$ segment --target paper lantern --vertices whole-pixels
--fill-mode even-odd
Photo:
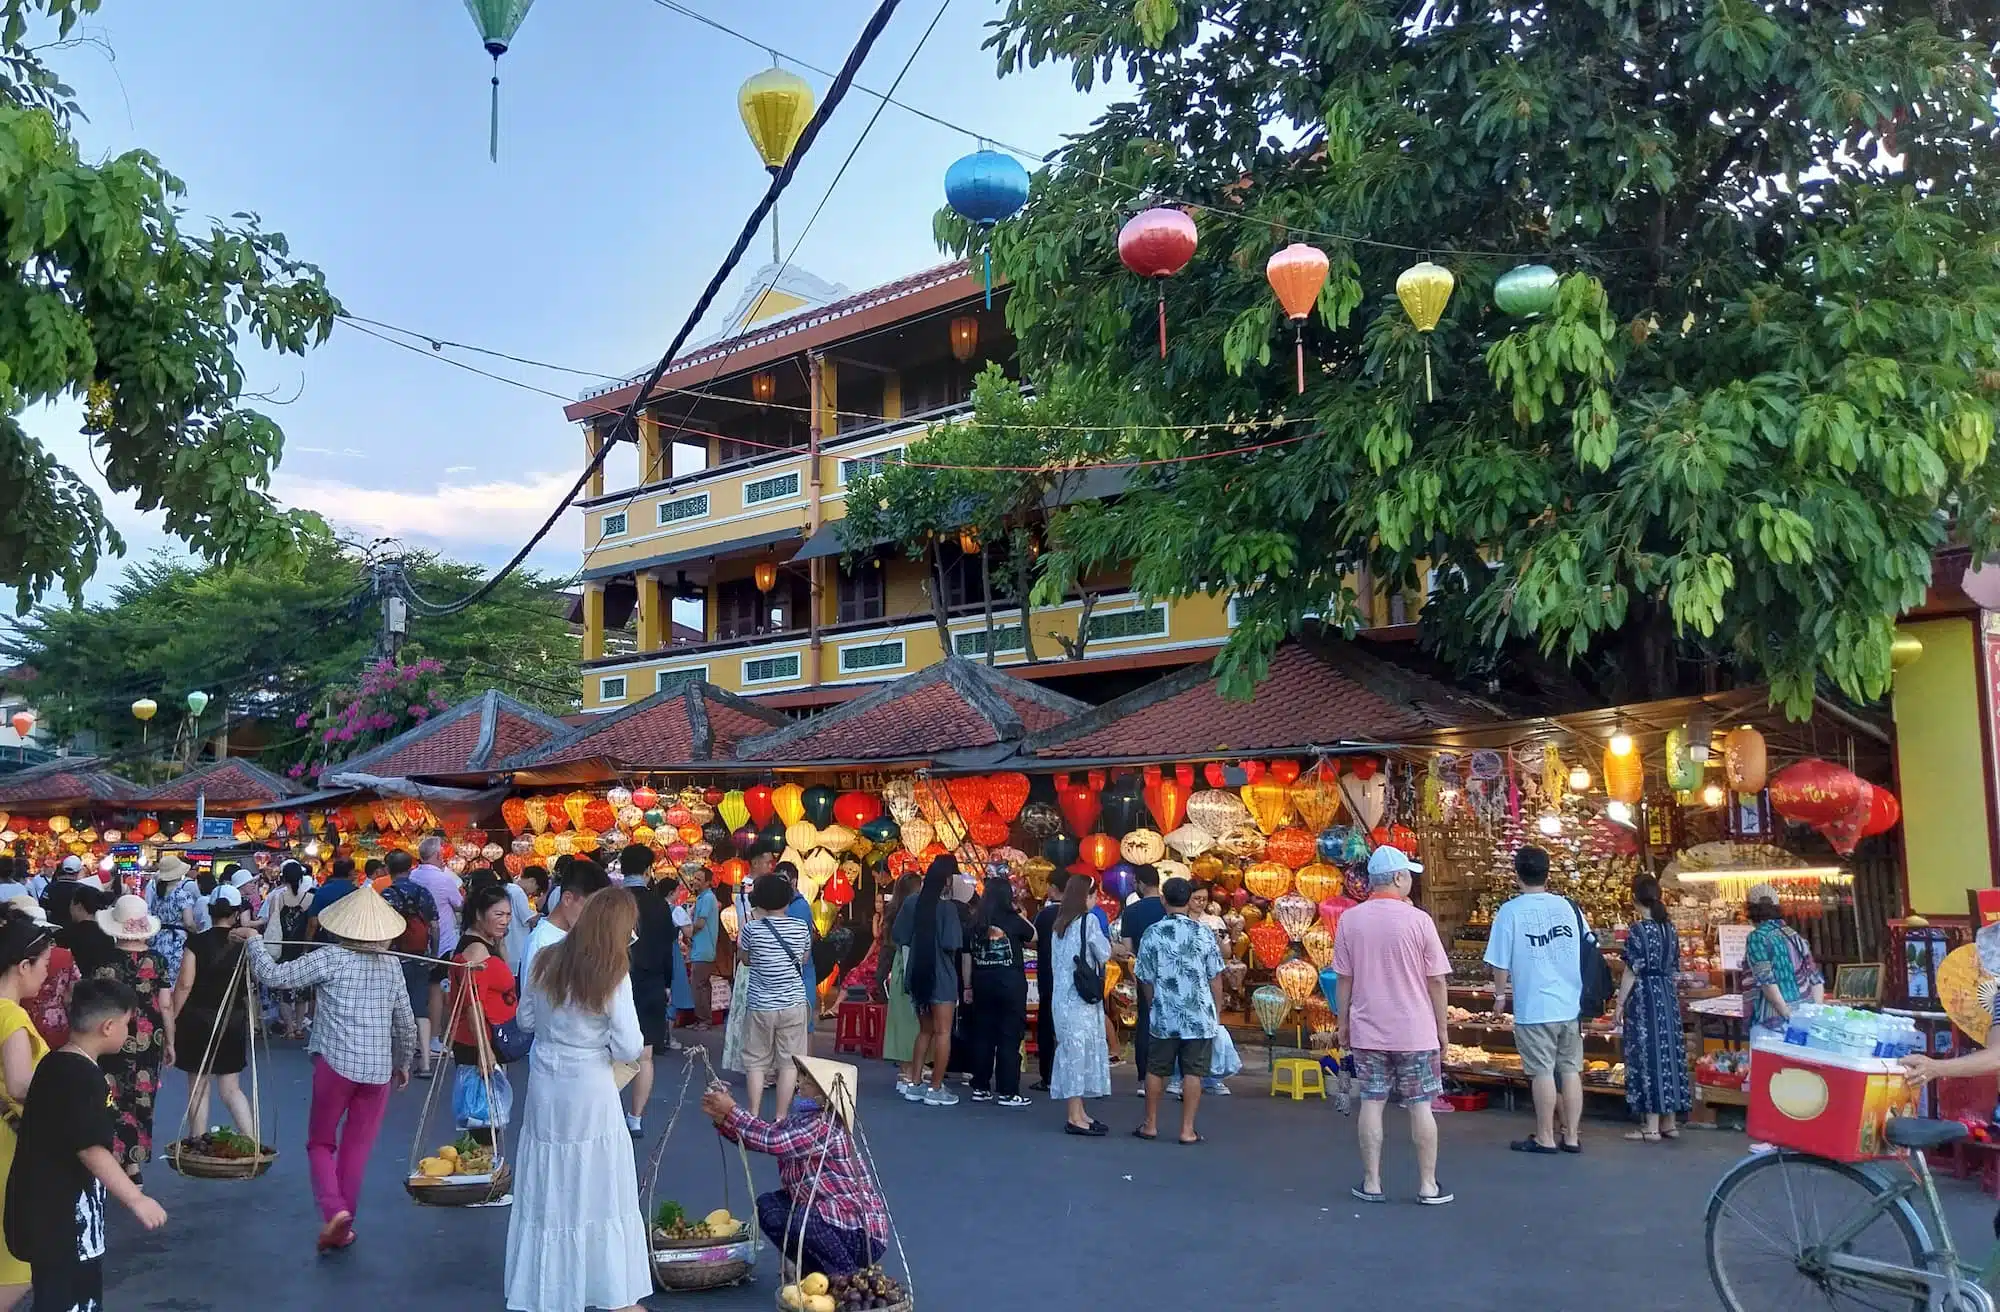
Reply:
[[[1251,821],[1250,812],[1243,799],[1235,793],[1216,788],[1199,791],[1190,796],[1187,806],[1187,813],[1190,820],[1218,839]]]
[[[987,785],[988,797],[991,806],[1002,818],[1011,824],[1020,816],[1029,796],[1030,782],[1026,775],[1015,771],[988,776]]]
[[[1194,877],[1191,867],[1181,862],[1170,859],[1163,859],[1155,863],[1155,869],[1162,883],[1169,879],[1178,878],[1193,881]]]
[[[778,854],[786,847],[785,836],[785,827],[781,819],[774,814],[770,822],[757,831],[756,841],[751,854]]]
[[[1551,267],[1541,264],[1526,264],[1510,269],[1496,280],[1493,293],[1495,305],[1505,313],[1517,317],[1533,317],[1547,312],[1555,303],[1559,285],[1558,275]]]
[[[810,822],[802,820],[785,827],[785,841],[787,845],[801,852],[809,851],[821,846],[819,830]]]
[[[1127,777],[1115,781],[1100,794],[1101,810],[1100,827],[1115,838],[1147,824],[1147,809],[1139,779]]]
[[[886,781],[882,791],[883,800],[890,814],[899,824],[922,814],[916,803],[914,780],[906,775]]]
[[[935,831],[932,825],[919,816],[901,824],[900,835],[904,850],[914,855],[920,853],[934,841]]]
[[[983,232],[986,309],[992,309],[992,285],[991,228],[998,222],[1014,215],[1026,204],[1031,184],[1027,170],[1011,155],[983,147],[955,161],[945,173],[944,188],[948,206]]]
[[[1120,904],[1135,890],[1138,871],[1132,864],[1119,860],[1103,870],[1101,883],[1107,896],[1117,899]]]
[[[1164,297],[1164,279],[1178,273],[1192,257],[1198,245],[1198,234],[1193,220],[1181,210],[1159,207],[1146,210],[1126,222],[1118,237],[1118,255],[1127,268],[1139,276],[1155,280],[1158,286],[1158,324],[1160,357],[1165,359],[1167,336]]]
[[[801,874],[808,886],[808,897],[812,896],[838,869],[838,859],[834,854],[824,849],[820,849],[806,856],[800,867]]]
[[[1042,854],[1056,866],[1065,869],[1079,861],[1080,851],[1079,839],[1067,834],[1059,833],[1044,839],[1042,846]]]
[[[1272,916],[1284,929],[1293,942],[1300,941],[1317,919],[1317,905],[1295,892],[1288,892],[1276,899],[1272,906]]]
[[[886,815],[879,815],[860,827],[860,834],[872,844],[883,845],[896,841],[899,835],[900,827],[894,820]]]
[[[1042,858],[1032,858],[1020,864],[1019,873],[1031,896],[1038,902],[1047,898],[1050,883],[1056,867],[1052,862]]]
[[[1255,896],[1267,900],[1277,899],[1293,887],[1293,875],[1289,868],[1274,861],[1255,861],[1244,869],[1243,885]]]
[[[615,785],[606,791],[605,800],[613,807],[614,811],[630,804],[632,796],[631,791],[621,785]]]
[[[1362,774],[1361,765],[1358,761],[1349,781],[1341,785],[1356,819],[1364,831],[1371,830],[1380,824],[1387,807],[1387,777],[1373,772],[1372,767],[1367,775]]]
[[[1316,920],[1305,932],[1300,940],[1301,946],[1314,966],[1324,969],[1332,963],[1334,948],[1334,934],[1322,920]]]
[[[982,846],[990,848],[1005,845],[1010,835],[1009,823],[989,809],[973,819],[968,826],[969,835]]]
[[[1087,836],[1079,841],[1079,857],[1097,872],[1104,871],[1119,859],[1119,842],[1108,834],[1098,833]]]
[[[1302,326],[1313,310],[1326,283],[1330,266],[1328,256],[1312,246],[1295,242],[1273,254],[1267,262],[1266,275],[1284,312],[1294,326],[1298,394],[1303,394],[1305,387],[1302,338]]]
[[[1335,1032],[1335,1019],[1331,1004],[1316,992],[1306,999],[1303,1005],[1305,1019],[1308,1030],[1315,1034],[1327,1034]]]
[[[851,791],[839,795],[835,800],[833,810],[834,817],[839,823],[857,831],[870,821],[883,814],[883,807],[878,799],[866,793]]]
[[[816,785],[801,791],[801,803],[805,819],[816,826],[823,828],[834,822],[834,808],[837,796],[834,790],[824,786]]]
[[[1270,921],[1250,925],[1246,931],[1258,962],[1267,969],[1274,968],[1287,957],[1291,940],[1283,926]]]
[[[945,789],[961,816],[968,820],[987,810],[989,803],[988,781],[982,776],[955,776],[945,781]]]
[[[1344,873],[1335,867],[1315,862],[1299,869],[1295,877],[1295,885],[1299,893],[1316,904],[1338,893],[1344,886]]]
[[[1643,795],[1643,759],[1637,751],[1631,751],[1621,754],[1608,749],[1603,758],[1602,769],[1605,791],[1609,799],[1629,805],[1636,805]]]
[[[1244,786],[1240,791],[1243,800],[1260,830],[1268,836],[1282,826],[1290,818],[1291,810],[1289,788],[1273,779],[1266,778],[1256,783]]]
[[[1866,801],[1866,783],[1850,771],[1821,759],[1808,759],[1788,767],[1769,780],[1769,795],[1773,810],[1788,819],[1816,827],[1831,825],[1843,820]]]
[[[1017,818],[1018,825],[1024,833],[1034,838],[1045,838],[1062,831],[1065,821],[1059,809],[1049,802],[1034,801],[1024,805]]]
[[[584,812],[590,800],[588,793],[577,791],[562,796],[558,801],[571,828],[582,827]],[[670,823],[679,823],[677,820]]]
[[[1224,854],[1242,860],[1255,860],[1265,856],[1266,840],[1262,832],[1253,824],[1247,824],[1217,839],[1217,846]]]
[[[741,791],[740,798],[748,822],[760,830],[771,822],[776,813],[772,801],[773,791],[768,785],[758,784]],[[635,790],[635,802],[638,797]]]
[[[1274,978],[1292,1004],[1301,1006],[1318,991],[1318,968],[1307,960],[1296,958],[1281,963],[1275,970]]]
[[[1056,790],[1057,804],[1070,832],[1078,834],[1090,833],[1095,827],[1102,808],[1098,792],[1085,784],[1059,781]]]
[[[14,713],[11,717],[11,724],[18,737],[25,739],[31,734],[36,722],[35,716],[30,712],[23,710]]]
[[[1898,799],[1890,790],[1878,786],[1870,785],[1868,793],[1868,811],[1861,827],[1861,836],[1866,837],[1886,833],[1900,821],[1900,804]]]
[[[1191,790],[1187,784],[1172,778],[1164,778],[1147,788],[1145,795],[1148,809],[1160,833],[1170,833],[1181,827],[1185,820]]]
[[[513,834],[520,834],[528,828],[528,819],[525,800],[519,797],[509,797],[501,804],[501,816],[504,824]]]
[[[631,791],[632,803],[644,810],[651,809],[657,805],[659,800],[659,795],[652,787],[643,784]],[[766,821],[759,820],[760,825]]]
[[[1275,1035],[1289,1013],[1292,1005],[1290,998],[1282,987],[1266,983],[1252,992],[1251,1002],[1253,1011],[1267,1036]]]
[[[1691,751],[1691,734],[1686,724],[1668,730],[1664,746],[1666,779],[1669,787],[1679,793],[1697,788],[1701,782],[1702,766],[1693,759]]]
[[[1130,831],[1120,841],[1120,853],[1123,860],[1134,865],[1152,865],[1160,861],[1166,854],[1166,846],[1163,838],[1157,831],[1141,828]]]
[[[771,790],[771,804],[777,816],[789,827],[804,817],[804,789],[796,783],[788,783]]]
[[[150,698],[141,698],[134,701],[131,705],[131,712],[135,718],[143,722],[149,721],[156,715],[158,708],[157,702]]]
[[[1759,731],[1747,725],[1728,731],[1724,738],[1723,747],[1724,777],[1729,788],[1737,793],[1754,794],[1764,789],[1767,780],[1767,756],[1765,739]]]
[[[1197,879],[1211,883],[1222,892],[1230,892],[1241,885],[1241,870],[1213,853],[1190,858],[1190,867]]]
[[[1305,827],[1315,833],[1328,827],[1339,814],[1341,803],[1335,768],[1329,761],[1290,785],[1288,794],[1291,805]]]
[[[1270,835],[1266,845],[1265,854],[1268,859],[1295,869],[1309,864],[1314,860],[1316,853],[1315,835],[1302,828],[1289,826],[1279,829]]]
[[[1397,295],[1413,324],[1425,338],[1424,353],[1427,399],[1435,400],[1428,339],[1442,316],[1454,286],[1454,276],[1446,269],[1429,261],[1423,261],[1403,271],[1396,283]]]
[[[1215,846],[1215,837],[1198,825],[1186,824],[1175,829],[1166,835],[1164,841],[1169,848],[1187,860],[1194,861]]]

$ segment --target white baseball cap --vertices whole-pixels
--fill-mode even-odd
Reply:
[[[239,907],[243,905],[243,897],[234,884],[224,884],[216,887],[210,899],[211,904],[220,903],[232,907]]]
[[[1399,848],[1384,844],[1377,847],[1370,857],[1367,868],[1368,875],[1372,877],[1406,872],[1421,873],[1423,866],[1410,860],[1407,854]]]
[[[62,874],[80,874],[83,868],[82,859],[74,854],[63,858],[59,868]]]

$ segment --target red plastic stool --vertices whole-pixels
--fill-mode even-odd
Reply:
[[[855,1053],[863,1056],[879,1058],[883,1055],[887,1006],[882,1003],[860,1002],[842,1002],[837,1009],[837,1029],[835,1047],[836,1053]]]

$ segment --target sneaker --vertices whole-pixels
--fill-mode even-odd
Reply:
[[[1205,1094],[1211,1096],[1230,1096],[1231,1090],[1224,1080],[1218,1077],[1203,1078],[1202,1085]]]
[[[895,1081],[895,1090],[898,1095],[902,1095],[907,1094],[912,1085],[899,1075]]]
[[[1169,1080],[1165,1088],[1166,1093],[1177,1098],[1182,1096],[1182,1078],[1177,1076]]]
[[[924,1093],[923,1100],[927,1105],[942,1106],[948,1106],[957,1105],[960,1100],[957,1095],[942,1087],[934,1087]]]
[[[1147,1091],[1143,1080],[1135,1090],[1135,1096],[1143,1099],[1146,1095]]]
[[[991,1102],[995,1100],[995,1095],[991,1090],[972,1089],[969,1095],[972,1102],[979,1103]]]
[[[1008,1108],[1025,1108],[1033,1105],[1033,1100],[1019,1094],[999,1097],[996,1101],[996,1106]]]
[[[928,1087],[920,1084],[902,1085],[899,1091],[905,1100],[921,1103],[927,1101]]]

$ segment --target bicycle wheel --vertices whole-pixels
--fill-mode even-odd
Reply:
[[[1822,1158],[1780,1151],[1747,1160],[1731,1170],[1718,1185],[1707,1209],[1705,1244],[1711,1278],[1724,1307],[1731,1312],[1765,1312],[1778,1308],[1824,1307],[1849,1312],[1924,1312],[1926,1299],[1868,1289],[1857,1289],[1812,1268],[1811,1255],[1831,1233],[1865,1212],[1888,1187],[1878,1178],[1854,1167]],[[1914,1210],[1901,1201],[1877,1215],[1839,1251],[1906,1268],[1919,1268],[1927,1246]]]

